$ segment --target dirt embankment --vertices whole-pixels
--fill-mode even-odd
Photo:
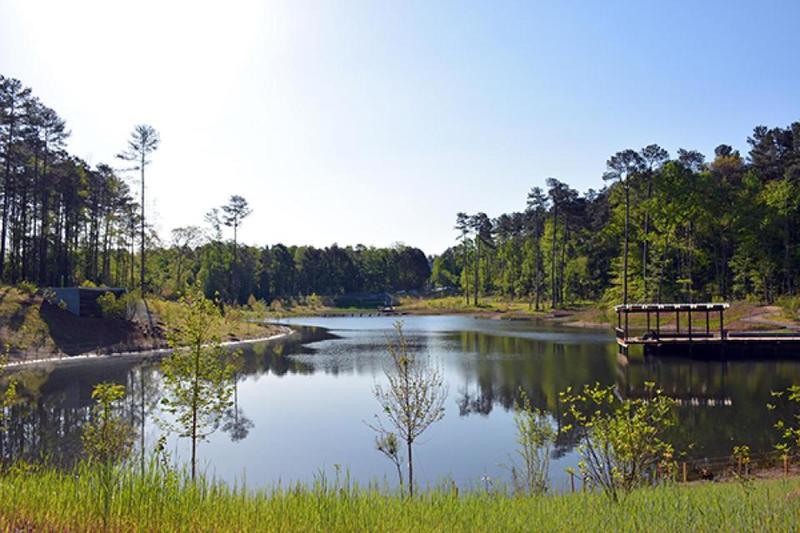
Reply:
[[[78,317],[46,301],[39,295],[31,295],[12,287],[0,287],[0,347],[11,363],[69,356],[93,355],[152,350],[167,347],[163,323],[157,313],[144,314],[137,312],[133,320],[106,318]],[[249,339],[270,337],[282,332],[275,326],[252,323],[244,324],[233,324],[222,336],[223,341],[234,342]]]

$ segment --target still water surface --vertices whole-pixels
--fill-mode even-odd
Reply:
[[[423,436],[414,452],[419,482],[432,484],[451,479],[463,487],[508,481],[515,445],[513,406],[522,387],[534,405],[550,413],[555,427],[560,419],[558,391],[595,382],[617,386],[620,394],[632,398],[642,393],[645,381],[654,381],[670,395],[681,400],[678,445],[698,457],[729,454],[733,445],[747,443],[755,452],[769,450],[774,442],[774,414],[765,408],[770,392],[800,381],[799,360],[698,361],[679,358],[651,358],[620,367],[613,338],[607,333],[538,323],[481,319],[461,316],[402,317],[411,349],[441,366],[449,390],[445,417]],[[200,463],[208,474],[230,482],[245,480],[250,487],[313,480],[323,469],[330,477],[336,465],[356,480],[395,483],[391,464],[373,448],[374,434],[365,424],[378,411],[371,389],[384,378],[386,336],[392,333],[393,317],[295,318],[286,322],[301,329],[303,340],[274,344],[253,344],[244,348],[246,363],[236,382],[236,409],[232,409],[217,432],[199,447]],[[130,393],[127,414],[138,428],[143,407],[147,449],[152,447],[162,430],[154,423],[160,391],[157,366],[121,362],[98,366],[84,366],[29,372],[24,376],[29,405],[20,409],[7,441],[0,442],[3,454],[30,455],[45,453],[53,460],[69,462],[80,452],[80,432],[89,415],[91,389],[98,381],[113,380],[127,385]],[[578,463],[571,438],[562,436],[555,446],[551,463],[551,479],[556,488],[566,488],[565,468]],[[186,439],[171,439],[169,449],[178,462],[189,458]]]

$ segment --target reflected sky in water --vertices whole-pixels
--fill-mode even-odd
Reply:
[[[515,445],[512,408],[522,387],[534,405],[549,412],[556,427],[561,419],[558,391],[595,382],[617,386],[622,396],[635,397],[643,392],[645,381],[654,381],[683,404],[679,409],[680,427],[673,437],[696,457],[729,454],[733,444],[749,443],[754,451],[767,450],[774,444],[774,414],[766,411],[769,392],[799,381],[800,365],[794,360],[695,361],[678,358],[636,358],[627,366],[618,365],[614,339],[604,331],[581,330],[533,322],[475,319],[468,316],[402,317],[411,349],[441,366],[449,389],[445,418],[424,434],[415,451],[416,474],[421,482],[433,484],[450,478],[463,487],[484,485],[484,477],[507,482]],[[366,426],[378,409],[371,389],[383,379],[387,335],[393,334],[393,317],[343,317],[287,320],[302,332],[302,343],[295,338],[281,344],[254,344],[244,348],[245,364],[237,379],[236,406],[229,411],[219,430],[199,447],[200,463],[209,475],[230,481],[244,479],[249,486],[269,486],[311,480],[323,469],[330,475],[336,464],[361,483],[372,481],[395,483],[392,465],[374,449],[374,433]],[[127,384],[130,392],[125,414],[139,427],[144,406],[146,446],[152,447],[161,431],[153,422],[159,396],[158,367],[121,361],[97,367],[75,367],[25,373],[25,394],[30,400],[2,446],[5,454],[34,456],[43,452],[67,464],[80,450],[80,429],[88,417],[92,386],[103,379]],[[560,436],[553,453],[550,473],[556,488],[566,488],[565,468],[578,462],[571,437]],[[179,461],[188,458],[188,442],[172,439],[168,448]],[[145,393],[142,407],[142,381]]]

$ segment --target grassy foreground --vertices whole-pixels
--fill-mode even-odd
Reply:
[[[734,483],[678,485],[638,490],[620,504],[613,504],[603,494],[583,493],[537,497],[517,497],[484,493],[457,493],[447,490],[432,490],[410,500],[375,489],[366,489],[343,483],[318,483],[313,486],[258,492],[206,482],[193,486],[183,475],[153,473],[145,477],[123,472],[119,490],[112,503],[107,529],[115,531],[389,531],[787,531],[800,527],[800,478]],[[102,504],[97,476],[85,467],[76,475],[49,470],[5,474],[0,479],[0,524],[3,530],[46,530],[95,531],[103,529]]]

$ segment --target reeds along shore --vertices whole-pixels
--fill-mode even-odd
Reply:
[[[800,478],[716,483],[669,484],[636,490],[619,503],[612,503],[603,493],[591,492],[534,496],[482,491],[459,492],[447,487],[424,491],[412,499],[379,487],[360,487],[344,479],[319,479],[314,484],[255,491],[243,486],[230,486],[202,478],[194,485],[185,474],[162,470],[154,464],[143,476],[136,468],[120,468],[108,515],[104,516],[101,473],[98,468],[83,464],[74,473],[42,468],[31,471],[13,468],[0,476],[0,524],[3,531],[34,530],[71,531],[255,531],[531,531],[691,531],[796,530],[800,519]]]

